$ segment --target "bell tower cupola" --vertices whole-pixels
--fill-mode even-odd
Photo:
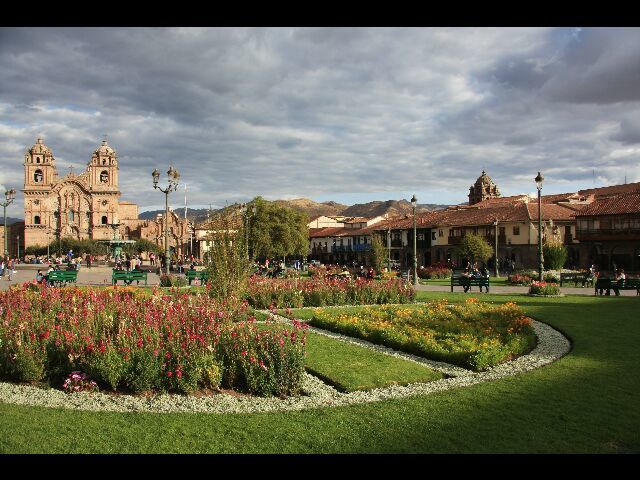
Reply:
[[[469,205],[473,205],[487,199],[500,197],[501,195],[497,186],[489,176],[483,170],[480,176],[470,188],[468,198],[469,196]]]
[[[35,144],[26,151],[24,159],[25,178],[24,185],[24,189],[48,189],[57,180],[57,173],[55,165],[55,160],[50,149],[44,144],[42,138],[38,137]]]
[[[114,149],[109,146],[105,138],[100,146],[93,153],[90,161],[88,165],[89,177],[89,182],[91,190],[114,191],[118,191],[118,166],[117,155]]]

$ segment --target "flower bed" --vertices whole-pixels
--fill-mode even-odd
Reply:
[[[25,285],[0,294],[0,377],[21,382],[45,382],[59,387],[71,372],[85,383],[94,380],[101,389],[123,390],[135,392],[160,391],[190,393],[202,388],[216,388],[220,386],[259,395],[294,395],[300,391],[304,365],[306,333],[302,324],[287,326],[273,324],[259,329],[245,304],[236,311],[215,302],[208,295],[195,295],[176,291],[141,295],[128,288],[86,289],[71,288],[59,289]]]
[[[433,265],[428,267],[420,267],[418,270],[418,277],[422,279],[445,279],[451,277],[452,269],[445,265]]]
[[[531,285],[532,281],[533,281],[533,277],[527,274],[521,273],[515,273],[509,276],[508,275],[507,283],[511,285],[520,285],[527,286]]]
[[[305,280],[250,278],[247,298],[250,305],[258,309],[266,309],[274,306],[280,308],[297,308],[307,306],[352,305],[394,303],[411,303],[415,297],[415,291],[411,285],[396,278],[380,281],[365,279],[316,278]]]
[[[535,346],[535,337],[530,321],[513,302],[498,306],[478,302],[472,297],[464,304],[449,306],[444,301],[414,306],[379,306],[343,311],[324,309],[314,310],[310,325],[355,337],[434,360],[441,361],[478,371],[483,370],[526,353]]]
[[[556,296],[560,295],[560,288],[557,283],[539,282],[533,281],[529,289],[529,294],[533,295],[552,296]]]

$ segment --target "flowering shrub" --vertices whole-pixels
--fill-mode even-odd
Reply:
[[[547,296],[560,295],[560,286],[556,283],[539,282],[533,281],[529,289],[529,294],[538,295],[543,295]]]
[[[348,305],[394,303],[409,303],[415,298],[415,291],[411,285],[399,279],[394,278],[383,281],[378,281],[361,278],[354,279],[328,278],[315,278],[304,280],[276,279],[257,278],[250,279],[247,299],[250,305],[259,309],[265,309],[275,305],[280,308],[295,308],[309,306]]]
[[[130,288],[83,289],[75,288],[62,289],[42,287],[34,290],[26,285],[0,294],[0,376],[17,381],[43,382],[60,385],[69,372],[81,370],[91,376],[102,389],[127,390],[135,392],[156,391],[171,391],[189,393],[201,387],[214,388],[221,386],[260,395],[291,395],[299,393],[304,365],[306,334],[304,325],[296,324],[287,326],[273,323],[260,327],[250,313],[246,302],[234,310],[224,303],[215,301],[205,292],[201,294],[171,290],[146,295]]]
[[[418,277],[422,279],[439,279],[450,278],[452,272],[450,268],[446,266],[433,265],[428,267],[420,267],[418,270]]]
[[[82,372],[78,371],[74,371],[70,373],[63,385],[63,390],[68,393],[71,393],[85,391],[91,392],[98,391],[97,383],[90,379],[88,375]]]
[[[372,306],[361,309],[356,313],[325,309],[315,309],[311,325],[353,336],[410,353],[476,370],[482,370],[528,352],[535,346],[535,336],[528,319],[516,304],[512,303],[497,306],[480,302],[471,297],[466,303],[458,305],[447,305],[445,301],[433,302],[424,305],[402,306]]]
[[[543,278],[544,282],[551,283],[558,283],[560,280],[559,274],[548,272],[546,273],[545,273]]]
[[[530,285],[533,280],[531,276],[519,273],[515,273],[515,274],[510,275],[507,280],[507,282],[511,285],[522,285],[526,286]]]

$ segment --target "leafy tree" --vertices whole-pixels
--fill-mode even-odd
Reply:
[[[369,253],[369,257],[372,264],[376,272],[381,272],[388,264],[388,249],[384,245],[380,235],[373,233],[372,236],[372,244],[371,249]]]
[[[154,253],[159,254],[163,252],[163,248],[155,243],[146,239],[137,239],[135,243],[126,245],[123,250],[127,255],[140,254],[144,252],[149,253],[153,252]]]
[[[458,254],[460,258],[466,258],[473,262],[481,262],[483,263],[493,256],[493,248],[484,237],[474,234],[466,234],[463,238],[458,248]]]
[[[209,222],[209,227],[207,235],[210,246],[207,257],[208,262],[207,266],[210,295],[218,301],[225,301],[232,308],[237,308],[245,295],[250,273],[250,263],[246,253],[246,233],[242,219],[238,214],[237,209],[227,208],[216,214]]]
[[[276,257],[307,256],[309,247],[308,224],[308,216],[304,213],[266,201],[260,197],[256,197],[251,203],[255,208],[255,213],[249,219],[249,241],[252,257]]]

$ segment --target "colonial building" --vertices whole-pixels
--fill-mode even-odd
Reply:
[[[105,140],[92,154],[84,172],[76,174],[72,171],[63,176],[58,175],[54,154],[39,137],[33,146],[26,151],[24,159],[24,247],[45,245],[62,238],[108,240],[115,238],[130,240],[145,238],[164,247],[164,215],[154,220],[139,220],[138,215],[138,206],[132,202],[120,201],[121,194],[118,183],[119,165],[116,151]],[[169,216],[169,240],[170,250],[178,255],[187,253],[189,230],[188,221],[179,218],[171,212]]]

